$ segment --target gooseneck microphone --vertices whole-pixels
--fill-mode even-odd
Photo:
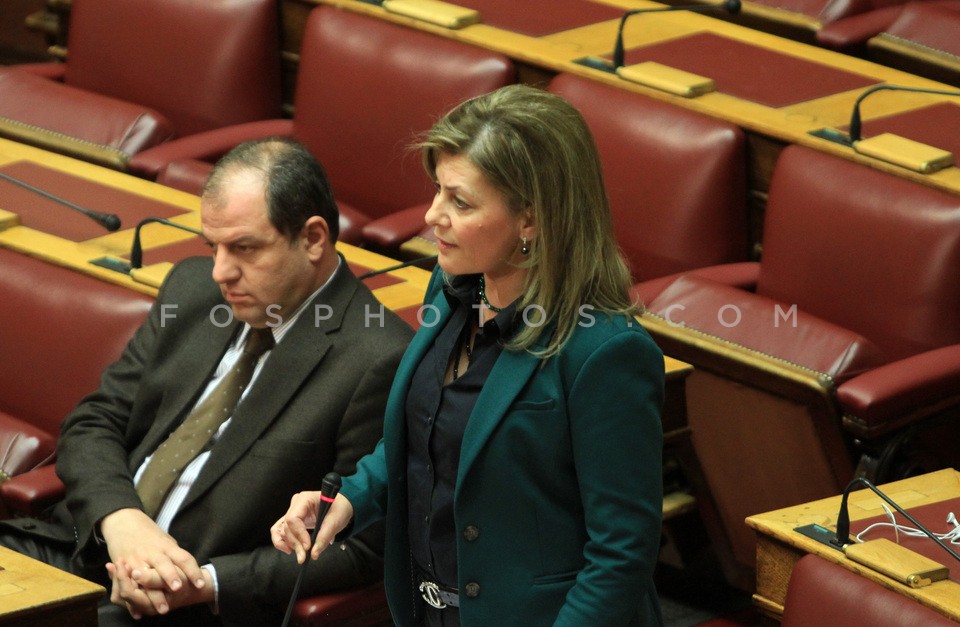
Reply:
[[[202,232],[196,229],[179,224],[163,218],[153,217],[149,217],[140,221],[135,228],[130,255],[130,269],[142,268],[142,250],[141,237],[140,233],[143,226],[150,223],[158,223],[193,233],[202,236]]]
[[[113,232],[118,230],[121,226],[121,219],[115,214],[109,214],[87,209],[32,185],[3,173],[0,173],[0,178],[49,199],[68,207],[84,215],[93,220],[109,231]]]
[[[837,527],[836,538],[830,542],[842,551],[850,542],[849,532],[850,528],[850,521],[847,503],[849,494],[857,484],[861,484],[871,490],[899,513],[956,559],[960,562],[960,555],[948,546],[939,538],[870,482],[866,478],[859,477],[854,479],[848,484],[843,493],[837,520]]]
[[[722,4],[712,5],[707,4],[685,5],[669,6],[654,8],[629,10],[621,17],[613,52],[613,71],[624,65],[624,53],[623,32],[627,18],[633,15],[644,13],[675,11],[708,12],[716,10],[724,10],[734,16],[741,11],[741,0],[725,0]]]
[[[960,91],[935,90],[923,88],[907,87],[885,84],[881,84],[872,87],[864,91],[856,100],[853,106],[849,127],[849,137],[851,144],[861,140],[861,120],[860,107],[863,100],[874,92],[886,90],[925,93],[937,95],[956,96],[960,96]]]
[[[322,480],[320,501],[317,512],[315,526],[311,538],[310,546],[307,550],[307,555],[299,571],[281,627],[287,627],[301,587],[302,579],[310,559],[309,553],[316,541],[322,522],[340,490],[342,484],[340,475],[335,472],[328,472]]]

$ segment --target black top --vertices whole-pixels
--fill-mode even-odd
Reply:
[[[456,276],[450,285],[444,285],[444,294],[453,312],[414,372],[405,405],[408,445],[407,469],[409,522],[408,531],[413,560],[425,577],[451,590],[457,587],[456,532],[453,504],[462,440],[471,413],[483,386],[502,350],[503,339],[510,337],[514,326],[515,303],[504,309],[479,329],[470,351],[469,367],[445,387],[443,381],[451,358],[458,359],[464,342],[469,340],[470,316],[479,316],[478,301],[479,275]]]

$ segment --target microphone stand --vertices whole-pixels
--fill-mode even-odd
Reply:
[[[311,536],[310,548],[308,547],[306,556],[298,574],[281,627],[286,627],[289,623],[296,602],[303,577],[310,559],[310,551],[314,545],[323,520],[341,487],[341,477],[335,472],[328,472],[322,480],[320,501],[318,508],[314,530]]]
[[[850,543],[849,531],[850,523],[847,502],[848,497],[854,486],[859,483],[871,490],[919,529],[932,540],[939,545],[953,557],[960,562],[960,555],[948,546],[939,538],[870,482],[862,477],[857,477],[850,482],[845,489],[841,499],[840,510],[838,514],[836,538],[833,542],[836,547],[842,550]]]
[[[625,53],[623,39],[623,33],[627,19],[631,16],[643,13],[648,13],[674,11],[705,12],[711,12],[715,10],[725,10],[732,15],[738,14],[741,9],[741,0],[726,0],[721,4],[702,4],[669,6],[644,9],[637,9],[626,11],[620,20],[617,32],[611,63],[604,60],[591,57],[577,60],[576,63],[592,68],[616,74],[617,69],[623,66]]]
[[[183,230],[198,235],[202,235],[201,231],[179,224],[163,218],[153,217],[149,217],[140,221],[135,228],[130,255],[130,270],[142,268],[142,248],[140,232],[142,227],[150,223],[158,223]]]
[[[853,148],[855,143],[861,140],[861,130],[862,126],[860,108],[863,100],[875,92],[884,90],[952,96],[960,96],[960,91],[951,91],[899,86],[886,84],[880,84],[866,89],[856,100],[852,108],[850,121],[847,134],[830,127],[809,131],[810,135],[824,139]]]
[[[921,88],[905,87],[886,84],[880,84],[872,87],[863,92],[857,99],[854,104],[848,129],[850,144],[854,144],[861,139],[861,125],[860,106],[863,100],[869,95],[878,91],[887,90],[912,92],[951,96],[960,96],[960,91],[952,91]]]
[[[121,219],[115,214],[109,214],[91,210],[80,206],[60,197],[3,173],[0,173],[0,178],[49,199],[66,206],[84,215],[93,220],[107,230],[111,232],[117,231],[121,226]]]
[[[414,265],[427,262],[436,261],[438,255],[432,255],[418,258],[385,268],[377,270],[373,270],[356,277],[360,280],[364,280],[371,277],[390,272]]]

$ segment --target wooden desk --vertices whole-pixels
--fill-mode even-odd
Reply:
[[[794,531],[795,527],[813,523],[835,530],[841,497],[837,496],[749,517],[745,523],[757,532],[757,584],[754,603],[768,615],[778,618],[782,615],[788,582],[794,565],[804,554],[813,553],[842,566],[899,593],[915,599],[920,603],[960,622],[960,584],[951,580],[943,580],[922,588],[914,589],[899,583],[877,572],[848,560],[843,553]],[[877,487],[906,510],[919,506],[960,497],[960,473],[952,468],[883,485]],[[851,523],[883,514],[882,500],[869,489],[851,492],[848,501]],[[944,551],[940,562],[955,567],[955,561]]]
[[[119,259],[129,254],[137,218],[130,218],[134,211],[162,210],[173,221],[196,229],[200,227],[198,197],[112,170],[0,138],[0,169],[47,178],[50,182],[46,191],[60,195],[88,209],[119,214],[123,223],[122,230],[108,234],[91,221],[68,208],[51,204],[44,209],[57,215],[56,221],[78,221],[81,229],[93,229],[92,237],[59,235],[21,224],[24,219],[9,207],[10,196],[0,195],[0,245],[154,296],[163,278],[172,266],[170,261],[150,261],[162,256],[166,247],[187,246],[192,254],[207,254],[198,236],[173,228],[152,224],[141,231],[146,266],[132,275],[94,265],[93,261],[106,257]],[[389,273],[389,279],[370,286],[377,298],[393,311],[406,310],[420,306],[430,274],[413,266]],[[350,264],[372,270],[397,265],[395,260],[339,242],[337,247]],[[28,196],[23,202],[23,208],[44,198]]]
[[[0,546],[0,625],[27,625],[39,627],[86,626],[97,627],[97,602],[107,592],[103,587]]]

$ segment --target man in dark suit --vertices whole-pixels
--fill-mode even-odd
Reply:
[[[279,624],[298,571],[296,561],[272,549],[267,529],[285,511],[291,494],[317,486],[325,472],[353,473],[355,464],[381,438],[383,411],[393,376],[412,331],[355,278],[334,248],[338,227],[337,210],[323,169],[301,145],[277,137],[238,146],[219,163],[205,185],[201,203],[202,230],[212,249],[212,259],[188,259],[171,270],[147,319],[118,360],[105,371],[99,389],[86,397],[64,422],[58,445],[57,471],[67,487],[65,500],[54,508],[49,521],[11,520],[0,529],[0,543],[110,587],[113,604],[101,603],[100,624],[123,624],[142,617],[169,624]],[[301,591],[306,594],[367,583],[382,576],[382,529],[343,543],[307,572]],[[162,465],[181,454],[182,435],[212,405],[219,424],[201,428],[205,435],[172,471]],[[245,342],[254,335],[265,337],[265,354],[244,358]],[[237,364],[248,359],[247,383],[233,384]],[[230,402],[225,387],[244,391]]]

